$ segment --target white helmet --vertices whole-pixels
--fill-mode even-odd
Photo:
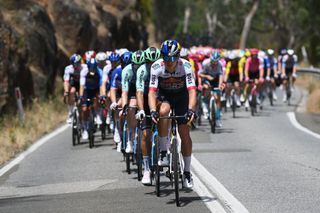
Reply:
[[[95,58],[98,63],[101,62],[108,60],[107,59],[107,54],[103,52],[98,52]]]
[[[189,53],[189,50],[186,48],[181,48],[180,55],[182,57],[187,57]]]
[[[288,49],[287,51],[288,55],[293,55],[294,54],[294,50],[292,49]]]

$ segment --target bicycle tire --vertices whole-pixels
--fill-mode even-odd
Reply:
[[[232,97],[232,104],[233,118],[237,117],[236,116],[236,106],[237,108],[236,103],[236,96],[234,91],[233,90]]]
[[[131,158],[130,160],[131,154],[132,153],[127,153],[125,154],[126,164],[126,170],[128,174],[131,174],[130,164]]]
[[[104,116],[102,119],[102,124],[100,126],[101,136],[102,140],[105,140],[106,138],[106,120]]]
[[[142,159],[141,142],[141,136],[142,132],[140,128],[139,127],[138,134],[136,152],[136,157],[137,169],[138,181],[141,181],[142,177]]]
[[[89,121],[89,147],[91,150],[94,146],[94,127],[95,129],[94,124],[94,115],[92,111],[91,110]]]
[[[174,179],[174,183],[175,195],[176,206],[180,207],[179,192],[179,169],[178,164],[179,160],[177,144],[177,140],[174,138],[172,143],[173,147],[172,152],[172,166]]]
[[[77,128],[78,123],[77,119],[76,110],[73,110],[72,117],[72,145],[75,146],[77,141],[78,133],[78,126]]]
[[[209,106],[210,114],[210,118],[211,132],[214,133],[215,133],[216,127],[216,117],[215,115],[216,107],[214,99],[212,99],[214,98],[210,99],[210,108]]]
[[[251,115],[254,116],[255,116],[256,110],[256,103],[257,105],[256,100],[256,95],[254,94],[252,94],[251,104],[250,105],[251,111]]]

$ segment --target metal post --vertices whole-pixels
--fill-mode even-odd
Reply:
[[[25,120],[25,116],[22,103],[22,97],[21,92],[19,87],[16,87],[15,90],[15,96],[17,103],[18,110],[19,116],[20,124],[23,125]]]

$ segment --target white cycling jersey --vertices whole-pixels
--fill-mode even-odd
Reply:
[[[218,61],[218,64],[214,67],[212,66],[211,61],[210,59],[205,59],[202,63],[202,68],[200,69],[198,73],[201,74],[209,75],[215,78],[220,77],[218,76],[223,75],[223,65],[221,61]]]
[[[189,90],[196,89],[196,87],[191,64],[186,60],[180,58],[177,63],[176,70],[172,73],[166,71],[165,66],[163,59],[160,59],[153,63],[151,67],[150,76],[149,90],[153,91],[157,91],[158,87],[162,91],[169,93],[177,93],[182,91],[186,89]]]
[[[69,82],[72,76],[75,81],[80,81],[80,73],[84,70],[88,70],[88,68],[86,64],[81,64],[81,66],[79,70],[75,70],[73,66],[74,65],[69,65],[65,67],[64,73],[64,77],[63,77],[65,82]]]

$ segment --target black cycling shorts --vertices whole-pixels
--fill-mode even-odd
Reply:
[[[229,81],[232,83],[237,82],[241,81],[240,80],[239,74],[234,74],[236,75],[229,75]]]
[[[292,77],[293,69],[293,68],[285,68],[286,79],[288,79],[291,75]]]
[[[91,104],[92,106],[93,99],[98,95],[100,90],[99,89],[99,88],[95,89],[86,89],[84,90],[83,99],[81,105],[89,107]],[[90,99],[89,101],[87,100]]]
[[[202,80],[202,84],[206,84],[212,87],[212,88],[216,88],[219,87],[219,78],[216,79],[212,81],[210,81],[206,79]]]
[[[70,82],[70,86],[73,87],[75,87],[76,91],[79,92],[80,84],[80,82],[79,81],[71,80]]]
[[[145,117],[142,122],[141,127],[142,130],[147,129],[151,129],[152,123],[152,119],[149,117]],[[148,95],[146,94],[144,94],[144,110],[146,115],[150,115],[150,109],[148,103]]]
[[[188,112],[189,96],[187,91],[185,91],[178,93],[166,93],[159,90],[158,97],[157,97],[160,102],[166,102],[170,104],[171,108],[175,110],[175,115],[178,116],[183,116]],[[177,121],[178,125],[187,123],[187,120],[184,118],[178,118]]]
[[[250,72],[249,70],[249,79],[254,80],[255,79],[259,79],[259,75],[260,77],[259,72],[260,71]]]

